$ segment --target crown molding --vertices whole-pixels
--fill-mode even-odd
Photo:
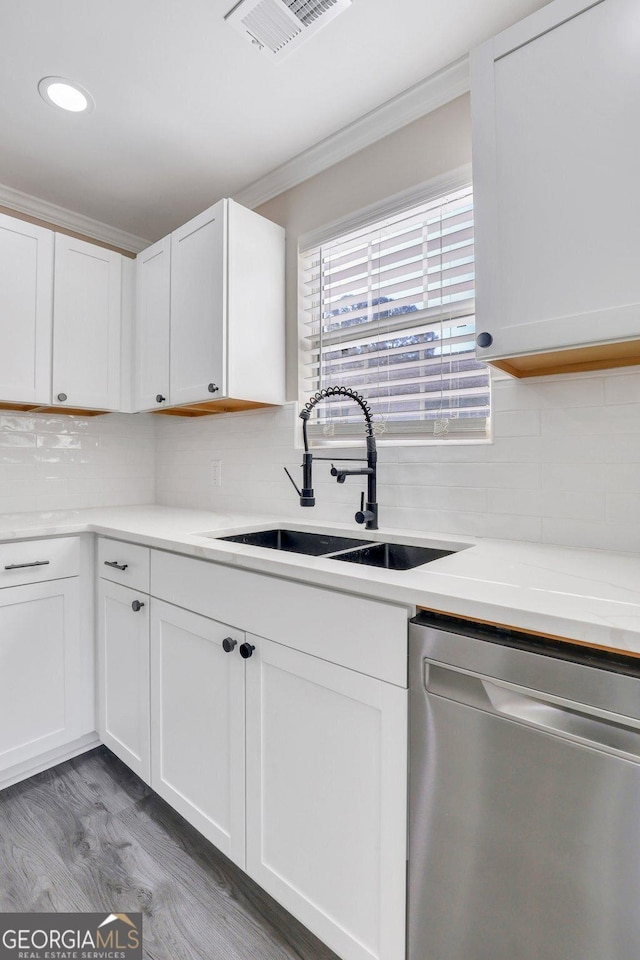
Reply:
[[[6,185],[0,184],[0,205],[65,229],[71,230],[107,244],[135,253],[139,252],[149,245],[150,241],[47,201],[17,190]]]
[[[253,209],[340,161],[469,91],[469,58],[464,57],[422,81],[358,119],[239,191],[233,198],[238,202]]]

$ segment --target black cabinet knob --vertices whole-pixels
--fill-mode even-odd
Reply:
[[[241,644],[239,650],[241,656],[245,659],[247,659],[251,657],[256,647],[246,642]]]
[[[227,638],[223,639],[222,644],[223,650],[227,653],[231,653],[237,644],[237,640],[228,636]]]
[[[145,604],[144,603],[137,600],[134,600],[131,605],[133,611],[135,612],[139,612],[141,608],[145,606]]]
[[[166,397],[159,393],[160,394],[157,394],[155,399],[157,403],[161,403],[166,401]]]
[[[476,338],[477,345],[483,348],[489,347],[493,342],[493,336],[488,332],[480,332]]]
[[[208,386],[208,390],[210,393],[214,393],[218,391],[219,387],[215,384],[213,383],[209,383]]]
[[[58,401],[61,402],[65,402],[67,399],[67,394],[65,393],[59,393],[57,396]]]

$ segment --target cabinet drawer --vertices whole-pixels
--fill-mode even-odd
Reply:
[[[98,541],[98,574],[101,578],[125,585],[133,589],[149,593],[149,548],[116,540],[100,537]]]
[[[403,687],[407,687],[407,655],[408,613],[405,607],[359,597],[214,563],[152,550],[151,555],[151,592],[153,596],[284,645]]]
[[[1,588],[64,578],[78,575],[80,567],[78,537],[45,539],[4,543],[0,544],[0,584]]]

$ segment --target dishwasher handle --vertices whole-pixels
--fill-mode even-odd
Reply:
[[[609,753],[622,756],[640,763],[640,721],[540,691],[525,688],[509,682],[425,660],[424,685],[427,693],[485,711],[507,720],[523,723],[544,732]]]

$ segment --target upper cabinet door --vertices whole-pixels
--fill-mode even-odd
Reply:
[[[91,409],[118,410],[120,405],[120,374],[122,258],[119,253],[56,233],[55,242],[54,347],[52,403]]]
[[[136,257],[136,336],[134,381],[135,385],[134,406],[135,411],[160,409],[170,403],[170,302],[171,280],[171,236],[164,238],[142,252]]]
[[[184,404],[217,399],[226,395],[226,244],[226,200],[220,202],[171,234],[171,404]]]
[[[494,341],[477,354],[482,358],[516,356],[640,337],[640,125],[636,122],[640,93],[638,61],[638,0],[556,0],[477,50],[473,58],[472,93],[474,137],[474,183],[476,218],[477,330],[490,333]]]
[[[49,230],[0,214],[0,338],[2,345],[0,352],[0,401],[46,404],[50,403],[53,282],[53,233]]]

